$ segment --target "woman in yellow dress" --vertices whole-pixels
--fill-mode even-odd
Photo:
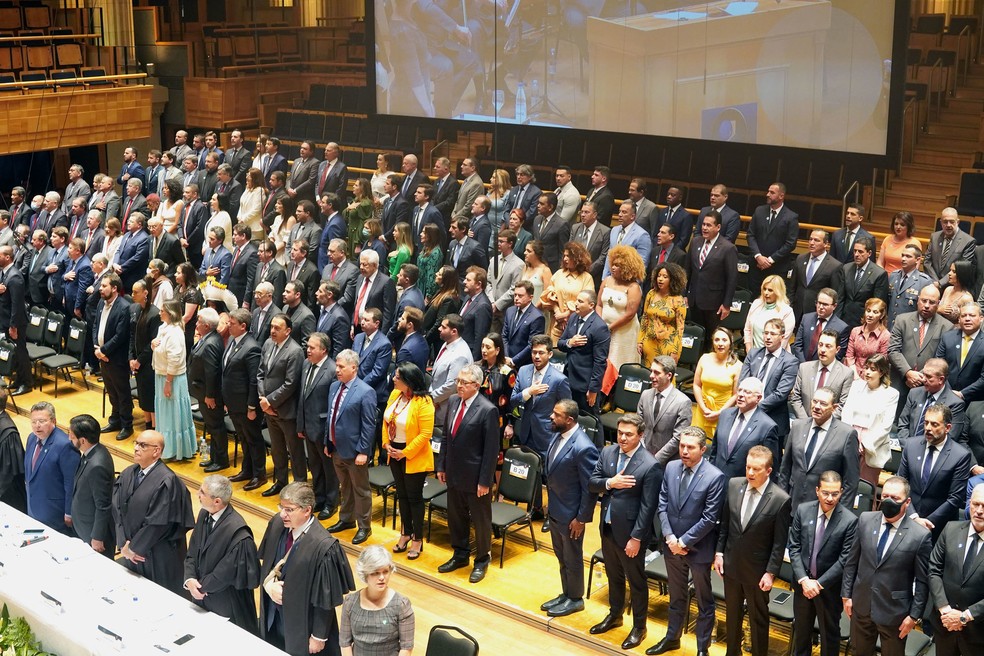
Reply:
[[[649,366],[658,355],[668,355],[678,362],[682,346],[682,337],[687,310],[686,301],[682,295],[687,279],[685,270],[677,264],[669,263],[657,264],[652,274],[651,287],[645,299],[640,327],[638,348],[641,355],[643,366]]]
[[[564,247],[561,269],[552,275],[550,284],[539,298],[545,315],[552,318],[547,334],[551,336],[552,342],[556,344],[562,335],[579,293],[585,290],[594,291],[594,282],[589,270],[591,263],[590,255],[582,243],[568,242]]]
[[[693,386],[694,396],[698,406],[698,411],[694,413],[692,425],[703,429],[711,439],[714,433],[721,410],[735,405],[739,376],[742,364],[735,354],[731,332],[720,326],[712,334],[712,351],[701,356],[695,371]]]

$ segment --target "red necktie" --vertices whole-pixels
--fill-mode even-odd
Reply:
[[[130,198],[128,202],[127,207],[123,219],[124,227],[130,213],[134,200],[133,198]]]
[[[659,263],[664,263],[666,258],[666,251],[665,249],[661,249],[660,256],[658,262]]]
[[[369,278],[365,278],[364,283],[361,289],[353,314],[353,325],[358,326],[359,320],[359,312],[363,305],[369,284]]]
[[[331,280],[335,280],[336,276],[338,272],[338,268],[337,266],[333,266],[332,272],[330,278]]]
[[[442,357],[447,348],[447,344],[444,344],[441,348],[434,362],[436,364],[438,360]]]
[[[289,530],[287,536],[285,546],[285,553],[290,551],[294,542],[293,531]]]
[[[926,329],[926,322],[921,319],[919,330],[919,346],[922,347],[925,335]]]
[[[32,472],[36,470],[37,463],[41,452],[42,446],[41,440],[39,439],[36,444],[36,448],[32,458],[32,467],[31,465]]]
[[[823,366],[821,370],[817,386],[817,389],[823,387],[825,383],[828,370],[827,366]]]
[[[330,163],[326,162],[325,165],[324,171],[319,182],[318,189],[318,195],[320,196],[322,191],[323,191],[330,168],[331,168]]]
[[[819,318],[817,325],[811,337],[810,348],[810,353],[815,356],[817,348],[819,338],[823,330],[823,325],[825,320]]]
[[[472,301],[472,298],[469,298],[466,302],[463,308],[462,308],[460,316],[463,316],[466,312]]]
[[[238,259],[239,255],[240,255],[241,247],[237,247],[235,251],[233,260],[230,268],[234,268]]]
[[[274,199],[276,194],[270,193],[267,198],[266,202],[263,209],[263,214],[266,214],[269,208],[269,206]]]
[[[466,403],[464,399],[461,400],[460,408],[452,425],[451,436],[453,440],[455,438],[464,415],[465,411]]]

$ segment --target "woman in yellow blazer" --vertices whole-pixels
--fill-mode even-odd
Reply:
[[[383,444],[389,458],[389,464],[395,480],[396,493],[402,525],[401,534],[397,544],[392,549],[395,554],[408,551],[407,556],[410,560],[417,559],[422,551],[424,508],[422,492],[427,473],[435,469],[431,442],[434,426],[434,405],[428,391],[423,372],[413,363],[405,362],[397,366],[393,379],[394,389],[389,398],[383,414]]]

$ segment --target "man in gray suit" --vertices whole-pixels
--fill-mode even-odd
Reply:
[[[935,356],[936,351],[943,334],[954,327],[946,318],[937,315],[940,298],[940,292],[935,285],[927,285],[921,289],[917,301],[917,311],[898,316],[892,329],[888,349],[888,356],[892,366],[891,375],[891,386],[899,391],[899,403],[896,413],[897,417],[902,410],[910,389],[921,387],[926,381],[921,371],[927,361]]]
[[[833,390],[827,387],[819,387],[814,394],[811,405],[811,418],[793,421],[779,477],[779,485],[791,496],[793,508],[812,499],[814,489],[818,487],[821,473],[829,470],[836,471],[843,481],[844,493],[840,502],[852,509],[856,495],[860,473],[860,463],[858,458],[859,440],[857,431],[833,416],[836,406]]]
[[[341,296],[337,301],[349,314],[353,311],[355,302],[356,284],[359,274],[359,269],[357,265],[347,258],[347,244],[343,239],[335,238],[329,242],[327,252],[329,261],[322,273],[321,281],[335,281],[341,289]]]
[[[472,214],[472,206],[475,200],[484,190],[484,183],[478,172],[480,164],[476,157],[467,157],[461,162],[461,174],[464,180],[461,184],[456,202],[452,212],[452,218],[463,217],[470,220]],[[488,244],[482,244],[484,249]]]
[[[333,516],[339,505],[339,481],[331,458],[323,452],[322,442],[326,429],[330,385],[336,378],[336,369],[334,359],[330,357],[330,338],[323,332],[315,332],[308,336],[306,347],[306,358],[301,369],[300,390],[297,396],[297,437],[304,440],[303,446],[307,455],[307,467],[310,472],[316,500],[315,509],[319,510],[318,520],[326,520]]]
[[[435,404],[435,427],[443,428],[446,419],[448,399],[456,392],[456,378],[461,369],[473,361],[470,347],[460,336],[463,325],[463,321],[459,314],[448,314],[443,317],[439,329],[440,337],[443,343],[433,363],[431,384],[429,392]]]
[[[904,478],[892,476],[883,484],[880,511],[865,512],[860,516],[854,543],[845,566],[841,593],[844,610],[851,619],[851,644],[855,654],[874,654],[876,639],[881,638],[881,655],[886,656],[904,656],[906,637],[923,615],[928,596],[927,571],[932,545],[930,531],[909,518],[910,497],[909,484]]]
[[[487,292],[493,307],[492,330],[501,332],[503,316],[507,309],[513,305],[513,293],[514,285],[518,282],[525,267],[524,261],[513,252],[516,239],[516,233],[506,228],[501,231],[496,239],[499,254],[490,263],[488,269],[489,284]]]
[[[585,202],[580,209],[580,223],[575,224],[571,229],[570,240],[584,246],[590,255],[592,263],[589,270],[595,282],[596,289],[600,285],[610,246],[610,236],[611,228],[598,221],[597,211],[593,203]]]
[[[650,377],[651,387],[643,391],[638,403],[637,412],[643,417],[646,427],[643,436],[643,444],[648,451],[652,453],[661,467],[679,456],[679,441],[681,432],[692,424],[692,404],[689,398],[677,389],[673,384],[676,368],[676,362],[668,355],[656,356],[650,367]]]
[[[301,365],[304,359],[304,350],[290,337],[292,323],[286,314],[280,313],[274,316],[270,323],[270,337],[263,343],[257,377],[257,388],[259,407],[266,416],[270,436],[274,467],[274,484],[261,494],[268,497],[276,495],[288,484],[288,457],[295,481],[306,481],[306,460],[303,445],[297,438],[297,395],[300,390]]]
[[[112,489],[114,477],[114,466],[112,457],[105,446],[100,443],[100,427],[98,421],[90,415],[84,414],[73,417],[70,421],[68,435],[72,443],[82,455],[74,479],[71,507],[72,525],[77,536],[96,551],[112,558],[114,553],[115,528],[111,508]]]
[[[817,359],[801,364],[798,370],[796,381],[790,396],[790,404],[797,419],[805,419],[811,416],[812,402],[816,390],[822,387],[828,387],[834,394],[834,418],[839,418],[854,379],[854,370],[837,360],[839,335],[835,330],[823,330],[817,342]]]
[[[967,446],[965,431],[968,425],[964,401],[954,394],[948,382],[949,368],[945,360],[941,358],[930,358],[922,368],[923,385],[910,390],[903,411],[899,416],[897,438],[902,444],[911,437],[920,438],[925,435],[924,417],[927,408],[937,403],[945,405],[950,408],[952,415],[952,425],[946,437]]]
[[[319,160],[313,154],[318,151],[316,145],[310,141],[305,141],[300,144],[299,157],[293,161],[286,189],[287,193],[296,203],[303,200],[315,201],[315,186],[318,181],[317,176]]]
[[[942,209],[940,223],[942,229],[932,233],[926,253],[924,264],[926,272],[933,280],[935,286],[941,290],[948,286],[948,275],[951,264],[960,260],[968,261],[976,267],[976,242],[972,237],[959,229],[959,219],[957,209],[950,207]]]
[[[647,184],[645,180],[641,178],[633,178],[630,182],[628,190],[628,196],[635,206],[636,222],[645,229],[647,233],[653,233],[656,226],[653,225],[659,212],[656,204],[645,196],[647,189]]]

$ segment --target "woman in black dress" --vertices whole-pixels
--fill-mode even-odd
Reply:
[[[151,345],[152,340],[156,337],[161,323],[159,309],[150,302],[150,294],[145,280],[139,280],[134,283],[132,290],[133,300],[131,322],[130,365],[136,381],[138,403],[145,416],[145,424],[148,429],[153,428],[156,424],[154,413],[155,401],[155,374],[151,364],[153,351]]]
[[[498,466],[501,467],[505,450],[509,445],[503,438],[504,429],[511,417],[509,403],[512,391],[516,378],[516,372],[506,364],[503,339],[499,333],[493,332],[483,338],[481,346],[482,359],[476,363],[482,368],[483,376],[480,392],[488,398],[499,411],[500,450],[499,451]]]
[[[184,314],[183,319],[185,327],[186,345],[186,351],[191,352],[193,342],[198,310],[204,303],[202,292],[198,289],[197,272],[192,264],[185,262],[178,265],[175,278],[176,284],[174,296],[182,301],[184,305]]]
[[[431,348],[432,358],[436,355],[442,344],[438,329],[444,316],[449,313],[457,313],[461,306],[459,280],[458,274],[455,268],[449,265],[445,265],[437,272],[436,276],[438,291],[430,301],[425,312],[422,329]]]

